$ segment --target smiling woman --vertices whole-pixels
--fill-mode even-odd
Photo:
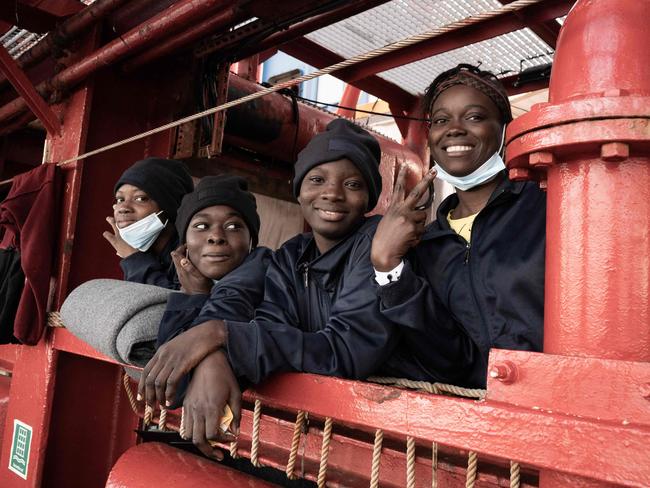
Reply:
[[[115,198],[113,208],[113,216],[106,219],[111,226],[113,232],[104,232],[103,236],[111,245],[121,259],[120,265],[124,273],[124,280],[172,288],[179,287],[169,253],[178,245],[178,237],[173,225],[182,197],[193,189],[193,183],[187,167],[179,161],[159,158],[149,158],[135,163],[123,173],[115,185],[114,190]]]
[[[517,349],[538,351],[542,348],[546,196],[534,182],[512,182],[508,180],[501,154],[505,126],[512,118],[505,89],[493,74],[468,65],[460,65],[436,77],[422,101],[430,117],[428,141],[434,167],[409,196],[397,190],[388,211],[379,225],[373,242],[372,255],[383,313],[404,328],[403,340],[396,353],[384,364],[385,374],[478,387],[484,387],[489,348]],[[418,223],[414,207],[418,194],[436,171],[438,176],[456,187],[456,192],[441,203],[434,221],[426,228]],[[387,273],[393,279],[381,281]]]

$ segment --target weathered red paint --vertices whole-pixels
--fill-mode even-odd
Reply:
[[[47,93],[54,89],[63,89],[72,87],[98,70],[119,60],[128,54],[144,48],[190,24],[219,6],[222,0],[181,0],[169,11],[164,11],[105,45],[94,53],[85,57],[76,63],[59,73],[46,83],[39,84],[37,88],[41,93]],[[8,119],[24,110],[26,105],[20,98],[0,107],[0,121]]]
[[[207,18],[169,38],[159,43],[125,63],[124,68],[127,72],[138,68],[161,57],[171,54],[185,47],[192,42],[213,32],[217,32],[244,20],[247,14],[242,9],[237,6],[226,7],[229,2],[224,2],[224,9],[219,11],[217,14]]]
[[[183,487],[197,487],[208,486],[218,488],[244,487],[257,488],[272,488],[276,485],[254,478],[227,467],[209,461],[199,457],[159,443],[152,442],[133,447],[123,454],[113,468],[106,484],[106,488],[150,488],[154,486]]]
[[[50,134],[56,135],[60,134],[61,125],[58,119],[51,109],[36,90],[34,86],[19,66],[7,51],[4,46],[0,46],[0,66],[11,83],[14,88],[19,94],[33,113],[38,117]]]
[[[17,61],[18,66],[22,68],[28,67],[44,59],[51,51],[54,46],[58,47],[62,44],[70,41],[88,29],[93,25],[104,18],[109,13],[128,1],[126,0],[98,0],[64,21],[59,25],[48,35],[27,52],[23,53]],[[0,87],[6,80],[0,73]]]
[[[616,361],[553,358],[553,385],[548,383],[550,363],[535,359],[524,365],[551,397],[544,400],[535,392],[522,398],[523,404],[536,403],[551,408],[612,422],[644,424],[647,433],[649,402],[642,396],[648,376],[647,364],[650,359],[650,279],[646,263],[650,254],[650,236],[647,231],[650,221],[650,114],[650,71],[645,50],[650,38],[645,20],[650,16],[650,3],[619,0],[608,2],[578,2],[566,20],[559,39],[550,86],[549,104],[541,104],[513,122],[508,130],[507,160],[513,177],[541,179],[548,192],[545,321],[544,351],[548,353],[611,359]],[[540,473],[540,486],[605,486],[604,481],[622,481],[601,476],[596,470],[580,474],[586,478],[568,476],[563,462]],[[522,384],[508,386],[491,383],[496,396],[513,402],[513,391],[527,390],[525,375]],[[593,443],[576,443],[573,455],[588,456],[595,448]],[[611,449],[608,456],[621,465],[629,461],[619,450]],[[604,391],[591,397],[588,385]],[[566,397],[551,392],[564,388]],[[577,377],[571,373],[572,366],[582,373]],[[647,473],[639,482],[645,484],[650,477]]]

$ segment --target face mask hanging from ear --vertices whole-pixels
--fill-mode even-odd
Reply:
[[[489,181],[506,168],[505,164],[501,156],[501,151],[503,147],[505,134],[505,125],[504,125],[501,138],[501,143],[497,151],[484,163],[474,171],[468,175],[457,177],[448,173],[434,160],[438,178],[449,183],[456,188],[462,191],[466,191],[483,184]]]
[[[120,235],[123,240],[132,247],[145,253],[153,244],[167,224],[168,221],[162,222],[159,217],[162,212],[153,213],[142,219],[130,225],[119,230]]]

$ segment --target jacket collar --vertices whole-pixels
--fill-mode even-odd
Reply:
[[[439,206],[436,213],[436,221],[432,222],[427,228],[422,238],[424,240],[432,239],[442,235],[452,234],[456,234],[449,225],[447,218],[449,212],[457,206],[459,202],[458,195],[454,193],[446,198]],[[505,169],[501,174],[501,181],[489,198],[485,208],[489,208],[509,198],[518,196],[526,185],[526,181],[511,181],[507,176]]]

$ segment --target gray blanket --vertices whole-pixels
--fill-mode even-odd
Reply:
[[[164,313],[168,296],[171,290],[154,286],[117,280],[98,279],[86,282],[75,289],[67,298],[61,308],[61,317],[67,329],[73,334],[108,356],[118,361],[143,367],[153,355],[160,321]]]

